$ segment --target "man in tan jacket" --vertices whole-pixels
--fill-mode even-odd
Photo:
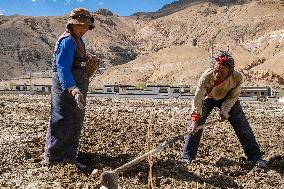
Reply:
[[[220,54],[216,59],[215,57],[213,67],[205,71],[200,78],[192,105],[192,110],[191,119],[189,123],[189,127],[195,134],[185,137],[185,143],[182,158],[182,163],[189,163],[196,158],[198,147],[203,130],[198,126],[204,125],[206,120],[206,119],[214,107],[218,107],[220,109],[219,116],[219,121],[222,122],[228,120],[232,126],[243,148],[248,160],[252,161],[259,167],[264,168],[268,166],[263,159],[258,145],[252,130],[246,118],[238,99],[241,91],[242,75],[238,72],[234,70],[234,60],[230,54],[225,51]]]

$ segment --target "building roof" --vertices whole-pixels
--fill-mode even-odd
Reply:
[[[265,89],[266,90],[270,88],[271,87],[266,86],[262,86],[258,87],[254,86],[249,87],[245,86],[247,87],[241,87],[241,89],[246,89],[257,90],[255,89],[261,90]]]
[[[170,85],[147,85],[147,87],[170,87]]]
[[[134,87],[136,86],[130,85],[116,84],[112,84],[114,85],[104,85],[104,87]]]

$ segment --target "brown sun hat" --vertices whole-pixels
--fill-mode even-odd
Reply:
[[[91,30],[95,28],[94,21],[94,19],[91,14],[87,9],[81,8],[76,8],[72,10],[69,16],[69,19],[67,23],[67,28],[71,26],[71,25],[78,24],[84,24],[89,25],[89,30]]]

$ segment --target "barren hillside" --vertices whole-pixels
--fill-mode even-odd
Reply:
[[[282,0],[249,1],[225,0],[204,1],[182,0],[165,6],[155,13],[138,13],[128,17],[120,17],[105,9],[100,9],[94,13],[96,28],[85,36],[86,43],[89,50],[98,54],[104,59],[107,68],[105,72],[97,75],[92,81],[92,85],[97,86],[118,83],[128,84],[147,83],[174,84],[172,85],[188,84],[195,85],[200,73],[211,65],[207,62],[209,55],[208,49],[210,40],[214,42],[214,49],[216,53],[229,47],[236,60],[236,69],[242,71],[246,78],[244,85],[267,85],[278,86],[284,84],[284,64],[283,59],[284,53],[284,4]],[[50,62],[53,47],[57,37],[63,32],[67,17],[34,17],[14,16],[8,17],[0,16],[0,25],[1,69],[5,71],[1,73],[0,78],[15,77],[28,72],[42,71],[50,69]],[[192,45],[193,38],[197,40],[197,46]]]
[[[68,16],[54,17],[29,17],[17,15],[13,16],[0,16],[0,50],[1,48],[0,54],[1,60],[0,69],[5,71],[0,73],[0,78],[7,78],[18,77],[24,74],[50,70],[53,51],[57,39],[64,31]],[[94,13],[96,27],[95,31],[88,32],[85,37],[85,39],[88,50],[102,56],[107,64],[113,64],[113,65],[125,63],[135,58],[135,47],[132,47],[135,43],[128,38],[134,34],[134,27],[130,19],[125,17],[120,17],[105,9],[101,9]],[[132,52],[127,57],[126,53],[130,47]]]
[[[214,47],[215,51],[224,50],[229,47],[236,60],[237,69],[243,72],[246,77],[245,85],[251,85],[255,84],[276,86],[283,83],[284,67],[283,57],[284,55],[284,8],[283,3],[276,1],[255,1],[239,5],[223,5],[206,2],[198,3],[198,1],[191,3],[184,1],[186,3],[176,4],[167,6],[159,12],[151,15],[152,19],[146,23],[136,33],[133,37],[139,43],[142,53],[138,58],[127,64],[111,68],[104,74],[97,77],[97,83],[112,83],[115,81],[122,83],[135,83],[139,82],[173,84],[195,84],[201,72],[210,66],[208,59],[209,54],[208,50],[210,41],[214,41]],[[197,39],[197,46],[192,46],[193,39]],[[158,15],[156,19],[154,15]]]

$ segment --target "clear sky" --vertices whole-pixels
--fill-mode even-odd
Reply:
[[[176,0],[0,0],[0,15],[10,15],[17,14],[29,16],[55,16],[67,14],[75,7],[82,7],[87,9],[93,12],[100,8],[106,8],[117,14],[121,16],[127,16],[132,14],[136,12],[151,12],[156,11],[164,5],[170,3]]]

